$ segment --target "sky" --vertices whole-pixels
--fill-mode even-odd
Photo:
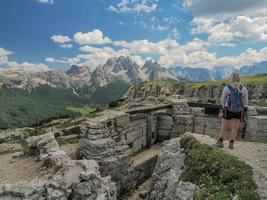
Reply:
[[[0,70],[11,70],[36,72],[54,69],[66,70],[73,64],[90,67],[92,70],[99,65],[104,64],[109,57],[129,56],[136,62],[141,65],[148,59],[156,60],[164,67],[184,66],[212,68],[216,66],[222,66],[231,65],[239,68],[243,66],[267,60],[267,0],[152,0],[15,0],[0,0]]]

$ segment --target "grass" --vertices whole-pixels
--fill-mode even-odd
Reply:
[[[58,144],[61,146],[61,145],[70,144],[75,144],[79,143],[80,138],[70,138],[68,139],[57,139]]]
[[[91,113],[95,112],[97,109],[98,108],[88,106],[85,106],[81,107],[67,107],[67,109],[73,112],[78,113],[82,116],[87,116]]]
[[[219,200],[232,199],[238,197],[239,200],[261,200],[257,192],[257,186],[253,179],[253,175],[252,168],[248,165],[240,160],[236,157],[229,154],[228,153],[205,144],[200,144],[194,137],[190,136],[184,136],[180,141],[182,147],[186,153],[185,166],[181,179],[186,182],[191,182],[197,185],[199,189],[195,192],[194,199],[197,200]]]
[[[210,87],[214,87],[214,88],[222,85],[229,84],[230,82],[230,80],[218,80],[216,81],[200,82],[196,82],[186,83],[186,87],[187,86],[191,88],[197,88]],[[266,84],[267,82],[267,74],[262,74],[258,75],[252,76],[241,77],[241,82],[246,85],[247,84],[257,84],[255,85],[262,84]]]

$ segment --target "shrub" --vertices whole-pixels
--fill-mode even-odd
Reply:
[[[181,179],[186,182],[191,182],[195,184],[199,187],[195,194],[194,199],[199,200],[218,200],[231,199],[237,195],[239,200],[260,200],[259,196],[257,193],[257,186],[254,181],[253,176],[252,168],[248,165],[240,160],[236,157],[231,155],[224,151],[210,146],[205,144],[200,144],[194,137],[190,136],[184,136],[180,141],[181,147],[185,149],[186,157],[185,162],[185,166]]]

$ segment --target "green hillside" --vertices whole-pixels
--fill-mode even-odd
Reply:
[[[87,97],[83,97],[73,94],[72,89],[60,89],[54,88],[47,86],[41,86],[30,92],[26,90],[20,89],[12,89],[4,88],[0,90],[0,104],[1,108],[0,113],[0,128],[31,126],[32,125],[39,121],[53,117],[61,117],[70,115],[71,112],[65,107],[70,106],[80,106],[84,105],[89,104],[89,100]]]
[[[242,83],[247,85],[248,84],[254,84],[258,85],[263,84],[267,84],[267,74],[258,74],[260,75],[251,76],[241,77],[241,81]],[[212,87],[216,87],[220,86],[224,84],[230,83],[230,80],[218,80],[216,81],[202,82],[186,83],[185,85],[192,88]]]
[[[112,101],[119,99],[127,90],[130,84],[120,79],[114,79],[111,83],[106,86],[92,90],[89,88],[82,88],[77,92],[81,95],[74,94],[72,89],[53,88],[48,86],[41,86],[30,92],[24,89],[12,88],[4,88],[0,89],[0,104],[1,108],[0,113],[0,128],[9,128],[31,126],[43,120],[51,118],[70,117],[74,115],[78,115],[85,116],[91,112],[96,111],[96,107],[104,107]]]

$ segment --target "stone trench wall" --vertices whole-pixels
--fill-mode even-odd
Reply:
[[[83,158],[96,160],[100,167],[101,176],[111,175],[112,181],[116,182],[119,195],[136,187],[139,182],[140,181],[135,179],[144,179],[140,176],[136,176],[140,171],[140,166],[131,167],[130,156],[144,148],[147,144],[147,116],[140,114],[132,116],[126,113],[117,111],[104,111],[101,116],[89,120],[81,124],[80,154]],[[151,165],[151,162],[147,162],[147,166]],[[155,166],[156,161],[155,159],[154,164]]]
[[[96,161],[92,160],[71,160],[64,151],[60,150],[53,133],[47,133],[42,135],[27,138],[26,142],[29,147],[30,148],[38,153],[41,160],[45,166],[51,168],[51,173],[48,177],[41,180],[33,180],[30,182],[22,181],[12,184],[0,184],[0,199],[7,200],[61,200],[86,200],[90,199],[95,200],[117,200],[116,187],[109,176],[101,177],[99,170],[99,167]]]
[[[98,117],[83,122],[80,127],[81,131],[80,148],[80,153],[83,158],[96,160],[100,167],[100,172],[102,176],[110,175],[112,180],[117,184],[118,194],[134,189],[148,178],[150,177],[157,160],[157,157],[145,161],[137,166],[133,166],[130,159],[131,155],[135,154],[144,149],[149,147],[155,143],[163,141],[177,136],[185,131],[189,131],[190,124],[187,121],[190,110],[189,106],[185,103],[181,103],[172,105],[172,109],[166,109],[138,114],[132,115],[119,111],[105,111]]]
[[[82,158],[96,160],[99,165],[100,172],[102,176],[106,176],[110,175],[112,181],[116,182],[117,190],[119,195],[135,188],[149,177],[156,163],[157,158],[145,161],[138,166],[133,166],[130,160],[131,156],[146,148],[148,148],[156,142],[162,142],[169,139],[174,138],[186,132],[194,132],[196,133],[217,136],[220,130],[221,116],[213,116],[204,114],[203,109],[189,107],[187,103],[181,102],[172,104],[172,108],[132,115],[119,111],[104,111],[101,116],[83,122],[80,126],[81,132],[80,147],[80,151]],[[266,122],[267,118],[258,116],[255,109],[249,108],[248,117],[247,137],[259,138],[259,136],[266,137],[267,124]],[[146,173],[140,173],[141,169]]]
[[[248,109],[245,119],[246,117],[246,130],[245,137],[248,139],[255,141],[267,141],[267,108],[261,107],[248,107]],[[217,116],[209,115],[204,114],[204,110],[193,115],[189,115],[188,121],[192,121],[192,129],[189,131],[196,133],[208,135],[215,137],[218,137],[218,134],[220,130],[222,115]],[[230,125],[227,132],[228,134],[226,135],[230,136],[231,129],[231,125]]]

